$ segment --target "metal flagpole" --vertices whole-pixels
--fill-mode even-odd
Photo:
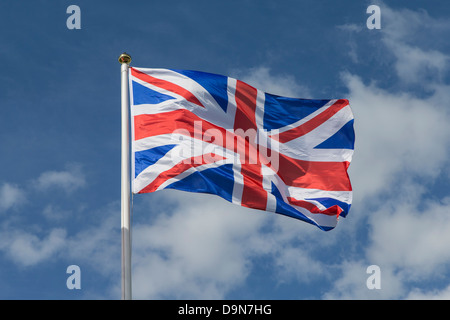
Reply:
[[[130,214],[131,200],[130,177],[130,149],[129,145],[130,141],[129,112],[128,68],[132,58],[128,54],[124,53],[119,56],[119,61],[121,64],[121,213],[122,255],[121,270],[122,274],[121,278],[122,282],[122,300],[131,300],[132,296],[131,283],[131,231]]]

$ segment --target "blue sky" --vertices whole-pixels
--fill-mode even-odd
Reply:
[[[116,59],[124,51],[131,53],[133,66],[200,70],[236,77],[270,93],[307,98],[349,98],[355,118],[356,141],[354,158],[349,170],[354,192],[352,209],[333,231],[325,232],[301,221],[232,205],[217,197],[166,190],[133,197],[133,296],[137,299],[450,299],[450,185],[449,181],[450,137],[450,45],[447,40],[450,29],[450,4],[446,1],[320,1],[192,1],[96,1],[17,1],[0,4],[0,55],[3,61],[0,82],[0,299],[120,299],[120,66]],[[68,30],[66,8],[73,3],[81,8],[81,30]],[[81,272],[81,290],[69,290],[66,285],[68,265],[79,265]],[[368,30],[366,8],[373,3],[381,8],[381,29]],[[381,272],[381,289],[369,290],[366,284],[369,265],[378,265]]]

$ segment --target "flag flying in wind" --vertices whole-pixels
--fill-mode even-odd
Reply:
[[[354,143],[353,115],[347,99],[327,100],[312,100],[283,97],[263,92],[242,81],[221,75],[185,70],[153,69],[131,67],[129,77],[132,138],[132,190],[134,194],[152,192],[168,188],[192,192],[215,194],[233,203],[246,207],[279,213],[311,223],[326,231],[336,227],[338,217],[347,215],[352,202],[352,190],[347,171],[353,154]]]

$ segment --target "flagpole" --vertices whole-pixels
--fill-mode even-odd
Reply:
[[[130,152],[129,143],[130,139],[129,124],[129,102],[128,79],[128,69],[131,58],[128,54],[124,53],[119,56],[119,63],[121,63],[121,229],[122,241],[121,268],[122,300],[131,300],[132,296],[131,281],[131,227],[130,210],[131,204],[130,173]]]

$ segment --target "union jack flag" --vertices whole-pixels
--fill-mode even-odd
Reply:
[[[152,192],[168,188],[193,192],[215,194],[237,205],[278,213],[311,223],[323,230],[330,230],[336,226],[338,217],[347,215],[352,201],[352,190],[347,171],[353,154],[354,143],[353,115],[347,99],[321,100],[298,99],[278,96],[261,91],[240,80],[220,75],[187,70],[152,69],[129,67],[129,79],[132,138],[132,190],[134,194]]]

